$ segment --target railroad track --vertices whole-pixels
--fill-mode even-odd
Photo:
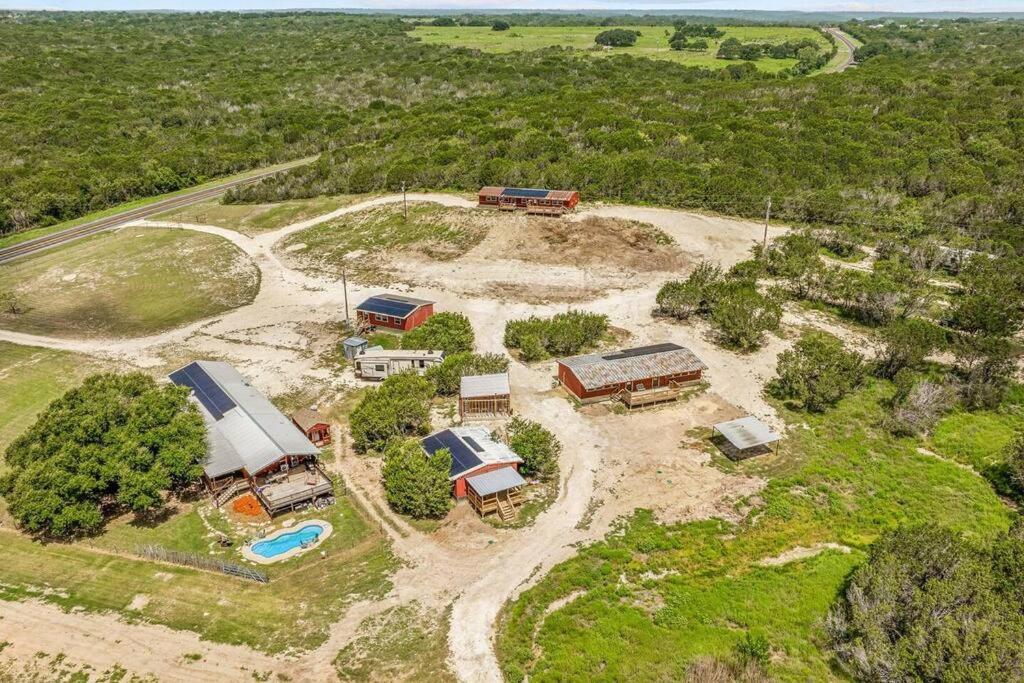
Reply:
[[[312,158],[305,158],[279,167],[244,178],[225,182],[211,187],[200,189],[92,221],[58,232],[25,241],[0,250],[0,265],[22,257],[100,232],[122,226],[164,212],[198,203],[217,196],[235,187],[258,181],[276,174],[311,162]]]

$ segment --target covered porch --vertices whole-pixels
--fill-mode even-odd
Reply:
[[[523,501],[523,488],[526,483],[520,474],[511,466],[467,478],[467,499],[480,516],[497,513],[502,521],[508,522],[514,519]]]
[[[633,384],[634,388],[623,388],[616,396],[628,409],[641,408],[677,400],[685,389],[700,384],[700,379],[682,382],[671,381],[667,385],[648,388],[643,384]]]

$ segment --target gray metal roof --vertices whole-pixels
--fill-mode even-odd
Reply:
[[[510,395],[510,389],[508,373],[499,373],[485,375],[465,376],[460,379],[460,397],[467,398],[482,397],[500,395]]]
[[[605,386],[707,369],[707,366],[688,349],[673,343],[662,344],[623,350],[618,352],[589,354],[565,358],[558,362],[569,368],[586,390],[595,390]]]
[[[217,477],[242,469],[253,475],[287,455],[318,455],[320,450],[306,438],[302,432],[267,399],[253,387],[229,364],[217,361],[198,361],[194,364],[199,366],[220,389],[234,402],[235,406],[216,419],[200,401],[193,399],[203,416],[208,435],[208,458],[203,467],[209,477]]]
[[[467,482],[479,496],[485,496],[504,491],[517,486],[521,486],[527,483],[513,467],[509,466],[467,478]]]
[[[765,423],[753,416],[744,417],[714,425],[714,429],[719,432],[737,449],[742,450],[779,441],[782,437],[770,429]]]
[[[360,337],[351,337],[344,340],[343,343],[345,346],[354,347],[358,347],[366,344],[369,342],[365,339]]]

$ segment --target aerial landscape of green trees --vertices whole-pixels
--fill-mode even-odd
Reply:
[[[766,194],[775,197],[774,214],[786,220],[878,229],[908,226],[974,241],[985,239],[1019,244],[1022,220],[1022,26],[1014,22],[943,22],[934,28],[851,25],[845,28],[865,42],[860,68],[826,78],[770,76],[742,61],[716,72],[627,56],[595,59],[555,48],[516,54],[487,54],[418,43],[400,18],[327,14],[271,15],[82,15],[7,13],[0,20],[7,69],[0,74],[0,132],[13,143],[0,152],[0,229],[8,230],[55,222],[134,198],[185,187],[210,177],[324,150],[319,162],[234,194],[232,201],[255,201],[412,187],[472,191],[484,184],[574,187],[587,199],[648,202],[754,216],[763,213]]]

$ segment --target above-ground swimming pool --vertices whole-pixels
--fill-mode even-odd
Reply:
[[[291,530],[281,530],[245,548],[242,553],[250,559],[262,563],[270,562],[290,557],[305,549],[311,548],[317,545],[331,533],[331,525],[326,522],[313,521],[306,522]]]

